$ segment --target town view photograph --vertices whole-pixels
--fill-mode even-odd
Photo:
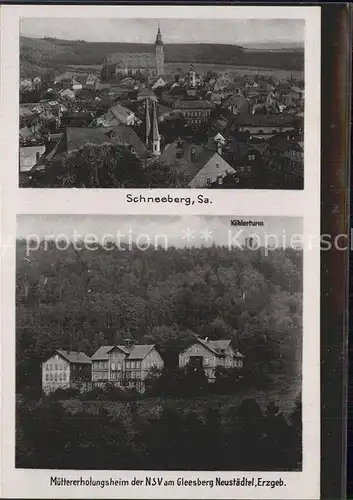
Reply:
[[[302,470],[302,341],[303,248],[290,244],[291,239],[302,232],[302,219],[292,217],[161,216],[63,215],[19,215],[17,219],[16,286],[16,467],[37,469],[298,471]]]
[[[47,18],[20,19],[19,144],[19,186],[29,188],[183,188],[236,189],[304,189],[304,21],[299,19],[137,19]]]

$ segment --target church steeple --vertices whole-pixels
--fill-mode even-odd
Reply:
[[[158,157],[161,153],[160,146],[160,136],[158,126],[158,122],[156,108],[155,102],[153,102],[153,113],[152,134],[152,154]]]
[[[156,40],[155,44],[158,45],[163,45],[162,37],[160,29],[160,26],[158,22],[158,29],[157,33]]]
[[[158,23],[158,29],[155,43],[156,59],[156,71],[157,75],[162,75],[164,72],[164,47],[162,39],[162,35],[161,33],[160,26]]]

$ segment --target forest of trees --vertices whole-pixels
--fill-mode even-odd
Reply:
[[[62,252],[54,242],[26,256],[26,241],[17,239],[16,370],[17,378],[16,467],[71,469],[190,470],[300,470],[302,445],[301,408],[302,280],[302,253],[294,250],[272,250],[267,256],[260,250],[231,250],[226,247],[179,248],[118,251],[108,252],[102,248],[95,251],[68,249]],[[135,391],[109,387],[80,394],[74,390],[60,390],[48,396],[41,395],[41,363],[57,348],[80,350],[91,356],[100,345],[120,344],[127,336],[141,343],[156,343],[166,365],[161,377],[148,380],[146,393],[141,395]],[[240,382],[234,372],[226,374],[218,369],[215,384],[209,384],[204,373],[191,371],[181,374],[177,362],[179,352],[193,342],[195,334],[213,339],[228,339],[245,354],[245,363]]]
[[[271,250],[267,256],[260,250],[229,249],[225,247],[178,248],[119,251],[108,252],[100,247],[96,251],[76,250],[71,246],[65,251],[59,250],[54,242],[49,242],[47,251],[42,247],[26,258],[26,240],[17,240],[17,382],[19,391],[25,386],[40,386],[40,364],[58,348],[84,351],[90,357],[100,345],[119,344],[128,336],[141,343],[155,343],[165,359],[171,360],[194,339],[195,334],[213,339],[232,339],[234,345],[240,348],[246,357],[244,372],[254,385],[272,383],[285,387],[300,380],[301,371],[302,319],[302,253],[294,250]]]
[[[34,405],[17,405],[17,431],[16,468],[126,470],[191,470],[278,471],[301,470],[302,444],[301,404],[298,400],[290,419],[286,419],[276,405],[270,403],[264,410],[252,399],[248,397],[238,406],[229,406],[225,412],[215,405],[205,406],[201,413],[165,407],[157,417],[149,418],[139,412],[136,404],[130,403],[130,415],[134,421],[131,427],[129,418],[120,415],[113,415],[103,408],[94,413],[83,411],[72,413],[64,409],[60,403],[49,401]]]

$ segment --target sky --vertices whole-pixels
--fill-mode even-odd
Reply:
[[[62,39],[108,42],[154,43],[159,22],[164,43],[218,43],[239,45],[269,43],[304,43],[304,21],[299,19],[238,19],[226,20],[216,19],[119,19],[67,18],[63,19],[55,18],[22,18],[20,22],[20,32],[22,36],[35,37],[54,37]]]
[[[17,237],[29,240],[56,239],[64,239],[68,241],[77,240],[93,235],[98,242],[107,241],[117,241],[117,233],[120,232],[119,243],[124,244],[138,241],[142,247],[148,240],[151,246],[174,246],[178,247],[195,246],[222,245],[236,247],[255,232],[263,243],[265,235],[275,235],[283,246],[288,246],[289,239],[295,234],[302,234],[302,219],[295,217],[273,217],[215,216],[121,216],[91,215],[87,216],[69,215],[20,215],[17,220]],[[264,225],[260,227],[232,226],[230,221],[235,219],[245,221],[262,221]],[[205,232],[211,233],[205,240]],[[192,234],[189,240],[187,234]],[[269,238],[270,243],[275,241]]]

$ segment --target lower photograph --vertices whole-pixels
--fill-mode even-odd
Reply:
[[[81,470],[302,471],[302,418],[303,264],[302,219],[298,217],[210,216],[22,215],[17,217],[16,280],[16,468]]]

